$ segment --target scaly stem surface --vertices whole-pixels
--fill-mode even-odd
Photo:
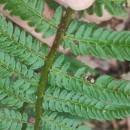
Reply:
[[[40,130],[40,126],[41,116],[43,114],[42,105],[44,98],[43,100],[44,93],[45,95],[46,84],[48,80],[48,75],[52,66],[52,64],[58,49],[61,43],[66,31],[68,26],[71,19],[71,16],[73,11],[69,8],[68,8],[64,17],[63,16],[60,24],[61,25],[59,25],[57,33],[56,38],[52,47],[51,50],[46,58],[46,59],[43,71],[41,75],[41,76],[38,87],[37,95],[36,106],[35,111],[36,109],[36,118],[35,123],[34,130]]]

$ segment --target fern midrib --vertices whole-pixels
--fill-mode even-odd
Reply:
[[[22,0],[19,1],[22,1],[18,3],[21,3],[28,9],[39,17],[43,20],[45,21],[55,28],[58,29],[58,27],[54,24],[51,22],[49,21],[51,20],[46,19],[43,15],[39,14],[36,10],[35,12],[35,9],[29,7],[31,6],[27,6],[29,5]]]
[[[50,71],[50,70],[52,67],[53,62],[57,53],[59,47],[63,39],[63,35],[64,36],[68,26],[71,19],[71,18],[73,11],[72,9],[68,7],[66,13],[62,18],[58,28],[56,37],[51,49],[47,57],[47,60],[45,62],[44,68],[42,72],[38,87],[37,95],[36,106],[36,113],[35,111],[36,115],[36,121],[34,127],[35,130],[39,130],[39,125],[42,112],[42,103],[44,99],[45,90],[47,86],[46,87],[48,79],[48,78]]]
[[[77,41],[81,43],[79,44],[86,44],[84,43],[89,44],[90,44],[90,43],[94,45],[97,43],[99,43],[97,44],[102,46],[100,47],[111,46],[109,47],[113,46],[117,46],[117,45],[121,47],[130,47],[130,45],[126,44],[128,45],[122,44],[117,44],[119,43],[115,44],[117,43],[111,44],[110,45],[109,41],[105,41],[105,40],[100,41],[100,39],[93,40],[92,37],[88,37],[84,39],[80,38],[76,38],[68,36],[63,37],[66,39],[68,39],[72,41]],[[102,45],[102,43],[103,43],[103,44]]]

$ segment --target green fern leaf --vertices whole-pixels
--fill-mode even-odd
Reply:
[[[38,0],[40,1],[35,0],[31,1],[33,0],[12,0],[8,1],[9,0],[5,1],[0,1],[0,4],[5,4],[4,9],[10,10],[11,11],[11,15],[18,16],[23,20],[29,20],[28,25],[31,26],[36,26],[36,32],[44,32],[43,38],[48,38],[55,34],[57,30],[57,27],[60,21],[62,13],[62,8],[60,7],[58,7],[52,19],[50,20],[43,16],[42,13],[44,7],[44,3],[43,0]]]
[[[108,76],[102,76],[96,79],[94,83],[92,83],[84,78],[87,72],[86,67],[81,68],[74,73],[70,73],[69,69],[70,65],[69,63],[64,61],[64,55],[62,55],[56,59],[50,71],[48,84],[49,88],[45,91],[43,106],[44,110],[50,111],[41,117],[42,121],[43,129],[52,129],[50,130],[59,129],[64,130],[86,129],[83,127],[77,129],[78,121],[71,117],[86,119],[108,120],[116,118],[120,119],[130,115],[130,107],[129,102],[130,92],[129,81],[121,80],[115,80]],[[0,84],[0,98],[2,106],[11,108],[12,109],[17,109],[22,107],[24,103],[28,103],[34,110],[36,99],[36,93],[40,75],[35,72],[35,69],[38,69],[43,66],[46,54],[46,48],[43,44],[42,50],[39,42],[25,32],[16,27],[14,28],[12,22],[6,22],[5,18],[1,16],[0,21]],[[129,54],[127,54],[129,50],[129,32],[118,32],[98,27],[92,24],[86,24],[82,22],[72,21],[67,32],[63,42],[64,48],[70,47],[75,54],[92,54],[98,57],[101,57],[106,59],[110,57],[120,59],[120,60],[129,59]],[[6,3],[4,8],[10,10],[12,15],[19,15],[24,20],[28,20],[30,26],[36,26],[36,31],[39,32],[44,31],[45,33],[43,37],[47,38],[56,33],[58,24],[59,24],[62,13],[62,8],[60,7],[56,10],[55,14],[50,21],[42,16],[43,5],[41,0],[37,1],[38,0],[12,0],[8,1],[0,1],[1,4]],[[0,115],[1,122],[0,128],[5,129],[21,129],[23,123],[27,123],[27,130],[32,130],[34,125],[27,122],[27,117],[25,121],[19,112],[10,111],[7,109],[2,109]],[[4,124],[9,120],[8,128]],[[126,52],[122,49],[122,45],[128,51]],[[69,114],[70,118],[66,118],[65,114]],[[16,124],[20,122],[20,125]],[[45,52],[41,51],[45,50]]]
[[[14,28],[12,23],[10,22],[7,23],[5,17],[1,17],[0,20],[0,35],[1,33],[0,40],[0,48],[6,52],[10,54],[18,59],[28,65],[31,65],[32,70],[33,69],[37,69],[44,65],[44,61],[43,59],[48,53],[48,51],[44,49],[46,48],[45,45],[41,45],[45,47],[41,47],[40,45],[40,42],[38,40],[34,40],[31,35],[26,36],[28,35],[23,31],[21,31],[18,27]]]
[[[128,15],[124,8],[123,9],[123,4],[127,1],[123,0],[99,0],[97,1],[96,1],[94,6],[91,6],[91,7],[87,9],[87,12],[91,15],[95,12],[97,16],[100,16],[98,17],[102,16],[103,12],[103,11],[102,7],[104,6],[107,11],[113,16],[117,16],[115,17],[122,16],[123,17]]]
[[[27,130],[33,130],[33,125],[32,123],[28,123],[27,119],[28,120],[27,114],[25,113],[21,115],[18,111],[10,110],[6,108],[4,110],[3,108],[0,112],[0,129],[3,130],[22,130],[22,126],[25,122],[27,125]]]
[[[122,0],[113,2],[112,0],[110,1],[106,1],[104,0],[105,6],[105,8],[108,12],[114,16],[123,16],[123,17],[128,15],[126,11],[124,10],[122,5],[123,5],[124,2],[125,4],[125,0],[123,3]]]
[[[103,28],[100,28],[93,24],[86,23],[75,21],[73,21],[70,25],[67,32],[63,42],[62,43],[65,48],[71,48],[74,54],[76,54],[76,55],[81,53],[82,54],[91,54],[97,57],[100,57],[104,59],[113,58],[123,61],[124,60],[130,60],[130,57],[128,52],[130,51],[129,43],[130,39],[129,37],[130,33],[127,31],[118,32]],[[81,45],[82,44],[84,45]]]
[[[49,81],[48,81],[51,86],[50,87],[50,91],[48,90],[50,92],[55,91],[53,90],[57,87],[62,88],[66,90],[74,91],[74,92],[82,94],[88,96],[92,99],[104,102],[108,102],[116,106],[117,105],[130,106],[129,103],[129,88],[130,90],[129,83],[130,85],[129,81],[123,80],[116,80],[109,76],[105,76],[105,75],[98,77],[100,78],[95,79],[95,83],[91,83],[91,82],[85,79],[85,77],[87,73],[88,72],[86,68],[81,68],[75,72],[72,76],[72,72],[70,76],[68,69],[70,68],[67,68],[65,69],[66,73],[61,69],[64,64],[62,63],[63,61],[63,56],[61,56],[57,59],[62,59],[62,61],[60,64],[60,65],[58,64],[57,68],[53,68],[50,73],[49,77]],[[116,87],[115,85],[116,83]],[[57,61],[56,62],[57,64]]]
[[[30,68],[29,69],[26,65],[19,63],[21,62],[17,62],[14,58],[15,57],[12,57],[6,53],[3,52],[3,50],[0,50],[0,65],[1,63],[0,70],[0,78],[3,78],[10,77],[14,74],[15,74],[19,77],[20,77],[24,80],[28,81],[29,82],[35,86],[39,80],[39,76],[35,74],[34,75],[34,70]]]
[[[68,118],[57,112],[46,111],[42,117],[42,123],[43,129],[48,130],[79,130],[77,129],[79,122],[76,118],[75,120],[73,116],[73,119],[71,116]]]
[[[121,80],[115,80],[108,76],[106,79],[107,80],[103,79],[100,80],[101,77],[100,77],[97,79],[96,79],[95,83],[91,83],[91,82],[86,80],[81,77],[80,78],[78,77],[68,76],[70,75],[66,74],[59,70],[55,70],[55,74],[54,71],[52,74],[52,71],[49,78],[49,82],[53,88],[52,91],[53,91],[55,87],[54,86],[66,89],[67,90],[71,90],[81,94],[84,94],[88,96],[92,99],[101,100],[99,101],[107,102],[117,105],[119,105],[130,106],[129,103],[129,92],[128,90],[130,89],[129,85],[129,81]],[[107,76],[101,76],[104,78]],[[115,85],[116,83],[116,87]]]
[[[19,108],[21,108],[22,107],[24,102],[28,103],[29,105],[34,106],[34,102],[35,102],[34,98],[32,96],[36,90],[37,89],[33,86],[32,86],[27,82],[26,82],[22,79],[20,79],[20,78],[15,81],[13,81],[8,78],[4,79],[0,79],[0,99],[2,104],[6,106],[16,108],[14,109]]]
[[[68,113],[72,115],[76,115],[83,118],[91,119],[104,120],[108,120],[116,118],[120,119],[130,115],[130,107],[128,106],[123,106],[110,104],[106,102],[103,102],[92,99],[85,95],[82,95],[78,93],[71,91],[63,90],[59,88],[57,88],[51,93],[53,94],[47,93],[44,97],[45,101],[43,104],[43,108],[46,110],[50,109],[53,111],[64,112]]]

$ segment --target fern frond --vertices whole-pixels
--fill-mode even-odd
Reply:
[[[11,11],[11,15],[18,16],[23,20],[29,20],[29,21],[28,25],[31,26],[36,26],[36,27],[35,31],[38,32],[44,32],[44,33],[43,37],[46,38],[50,37],[55,34],[57,30],[57,26],[60,22],[61,17],[62,13],[62,7],[58,7],[52,19],[50,20],[43,16],[42,13],[44,6],[44,4],[43,0],[38,0],[40,1],[35,0],[31,1],[33,0],[1,0],[0,3],[1,4],[5,4],[4,10],[5,9],[9,10]]]
[[[41,128],[42,126],[41,130],[56,130],[54,129],[59,130],[80,130],[80,126],[78,129],[78,125],[79,121],[75,119],[70,117],[71,118],[68,118],[56,112],[45,112],[43,116],[42,117],[42,121]],[[28,121],[28,117],[26,113],[20,114],[18,111],[10,110],[6,108],[5,109],[1,109],[0,112],[0,129],[3,130],[22,130],[22,125],[24,124],[28,125],[27,126],[26,130],[33,130],[34,128],[34,124],[29,122]],[[91,130],[87,128],[88,127],[84,127],[86,128],[89,130]]]
[[[59,5],[56,1],[48,0],[46,2],[49,6],[51,8],[55,10],[57,9]]]
[[[43,58],[48,54],[47,45],[46,47],[43,43],[41,47],[39,40],[34,40],[32,36],[30,35],[27,36],[26,32],[25,31],[21,31],[18,27],[14,28],[12,23],[10,22],[6,22],[6,18],[4,17],[0,17],[0,49],[1,49],[15,57],[20,61],[27,65],[31,65],[32,70],[33,69],[37,69],[44,65],[44,61]]]
[[[121,119],[130,115],[130,107],[128,106],[112,105],[106,102],[103,102],[92,99],[85,95],[82,95],[78,93],[71,91],[63,90],[59,88],[57,88],[51,93],[46,93],[45,97],[44,95],[45,102],[44,100],[43,106],[44,110],[46,110],[50,109],[53,111],[63,112],[73,114],[71,115],[76,115],[83,118],[92,119],[102,120],[106,120],[115,119],[113,118]]]
[[[74,73],[69,71],[69,63],[64,61],[64,56],[57,57],[51,69],[47,67],[47,74],[50,72],[49,76],[49,80],[47,84],[49,88],[47,88],[44,95],[42,93],[36,96],[37,89],[39,82],[40,73],[36,73],[35,70],[38,69],[44,65],[44,61],[48,52],[46,54],[46,47],[41,48],[40,42],[34,39],[31,35],[27,35],[25,31],[21,31],[18,27],[14,27],[12,23],[7,21],[4,17],[0,17],[0,99],[1,103],[0,114],[0,129],[5,130],[9,129],[12,130],[21,130],[23,125],[26,124],[27,126],[26,130],[33,130],[34,126],[33,123],[28,122],[28,118],[26,113],[15,111],[13,109],[17,110],[23,106],[24,102],[31,106],[31,109],[34,113],[36,107],[36,111],[42,111],[38,109],[41,108],[39,101],[41,102],[45,111],[42,116],[41,112],[36,120],[43,130],[78,130],[89,129],[84,127],[78,127],[79,119],[87,119],[108,120],[116,118],[120,119],[130,115],[130,105],[129,101],[130,97],[130,82],[123,80],[116,80],[108,76],[101,76],[92,83],[84,78],[87,71],[85,67],[81,68]],[[121,60],[130,60],[128,51],[130,50],[129,43],[130,39],[129,36],[130,32],[119,32],[113,31],[103,28],[99,28],[94,25],[76,21],[72,21],[64,38],[63,44],[66,48],[70,47],[75,54],[92,54],[95,56],[107,59],[109,57]],[[62,13],[62,8],[60,7],[56,10],[52,19],[48,20],[46,17],[42,16],[43,6],[43,0],[1,0],[0,3],[5,4],[4,9],[9,9],[12,15],[19,16],[23,20],[27,20],[29,25],[35,27],[37,32],[44,32],[43,38],[48,38],[56,33]],[[105,7],[108,8],[111,13],[113,13],[113,7],[110,1],[105,3]],[[121,6],[121,0],[118,5],[114,0],[114,5],[118,10]],[[7,109],[3,109],[3,107],[7,107],[12,110]],[[40,87],[43,85],[41,81]],[[40,100],[44,97],[44,101]],[[39,102],[35,102],[38,98]],[[45,77],[45,82],[46,80],[48,77]],[[65,116],[69,114],[69,117]],[[48,61],[47,64],[51,62]]]
[[[17,62],[14,58],[15,57],[12,57],[6,53],[3,52],[3,50],[0,50],[0,78],[3,78],[10,77],[14,74],[15,74],[19,77],[20,77],[24,80],[28,81],[29,82],[35,86],[39,80],[37,79],[39,79],[38,75],[34,74],[34,70],[30,68],[29,69],[26,65],[19,63],[21,62]]]
[[[0,129],[3,130],[20,130],[22,129],[22,125],[25,124],[27,124],[27,130],[33,130],[33,124],[28,122],[27,119],[28,121],[28,117],[26,113],[25,113],[21,115],[18,111],[10,110],[6,108],[1,110],[0,111]]]
[[[103,0],[104,5],[105,3],[105,8],[108,12],[114,16],[119,17],[117,16],[122,16],[123,17],[128,15],[128,14],[123,7],[123,5],[125,2],[125,0],[121,0],[115,1],[111,0],[109,1]]]
[[[48,81],[51,86],[49,87],[53,90],[52,91],[57,87],[72,91],[85,95],[92,99],[104,102],[108,102],[110,104],[117,105],[130,106],[129,102],[130,92],[130,85],[129,87],[130,82],[125,80],[117,80],[112,78],[112,77],[104,75],[99,77],[100,78],[95,79],[95,83],[92,83],[84,78],[87,72],[85,68],[84,67],[77,70],[74,75],[70,75],[68,71],[67,72],[69,65],[68,67],[67,63],[63,64],[64,58],[63,56],[60,56],[54,63],[51,71],[49,77],[49,81]]]
[[[70,75],[64,73],[59,70],[55,70],[55,73],[51,73],[50,75],[49,82],[55,89],[55,84],[58,87],[63,88],[67,90],[72,90],[78,93],[87,95],[93,99],[99,100],[105,102],[107,102],[114,105],[125,105],[130,106],[129,102],[130,92],[125,90],[129,90],[129,81],[121,80],[115,80],[108,76],[106,80],[104,80],[101,82],[102,84],[99,83],[101,77],[100,77],[97,79],[96,79],[95,83],[92,83],[82,78],[72,76],[68,76]],[[102,76],[102,78],[105,78],[107,76]]]
[[[129,45],[130,39],[130,32],[128,31],[124,31],[120,32],[114,31],[108,29],[97,27],[96,25],[82,22],[74,21],[73,20],[69,27],[63,42],[62,43],[65,48],[71,48],[74,54],[85,54],[83,55],[91,54],[97,57],[100,57],[104,59],[111,58],[113,58],[121,60],[130,60],[130,54],[129,56],[130,47],[130,43]]]
[[[2,50],[2,51],[6,52],[17,59],[17,62],[18,60],[21,64],[25,63],[24,64],[31,66],[31,69],[37,69],[41,67],[44,63],[45,57],[48,53],[48,48],[43,43],[41,48],[39,41],[35,40],[31,35],[27,36],[26,33],[27,32],[22,31],[17,27],[14,28],[12,23],[10,22],[6,22],[6,18],[2,16],[0,18],[0,31],[1,35],[0,40],[0,47]],[[74,69],[74,65],[75,67],[76,65],[80,67],[84,65],[79,65],[79,63],[75,59],[73,64],[72,62],[72,57],[69,61],[71,60],[72,67],[70,68]],[[67,55],[66,57],[65,55],[65,59],[68,60],[68,59]],[[89,68],[88,70],[91,71],[93,70]],[[69,66],[69,63],[65,64],[67,65],[68,64]],[[75,70],[77,68],[76,66]],[[54,69],[50,70],[53,71],[53,70]]]
[[[24,102],[28,103],[29,105],[34,106],[35,99],[34,99],[32,95],[33,95],[36,90],[36,87],[32,86],[27,82],[23,81],[25,80],[20,79],[20,78],[15,81],[10,80],[9,78],[3,79],[0,78],[0,99],[2,104],[7,106],[15,108],[19,108],[22,107]]]
[[[71,117],[71,115],[68,119],[68,117],[64,116],[61,114],[57,112],[47,111],[46,111],[42,117],[42,122],[43,130],[77,130],[77,129],[79,122],[78,120]]]
[[[125,0],[119,0],[115,1],[111,0],[107,1],[108,0],[99,0],[95,2],[94,6],[91,6],[91,7],[87,9],[87,12],[91,15],[95,12],[97,16],[102,16],[103,12],[103,5],[104,7],[112,16],[117,16],[115,17],[122,16],[123,17],[128,15],[124,8],[123,7],[124,2],[125,4]]]

